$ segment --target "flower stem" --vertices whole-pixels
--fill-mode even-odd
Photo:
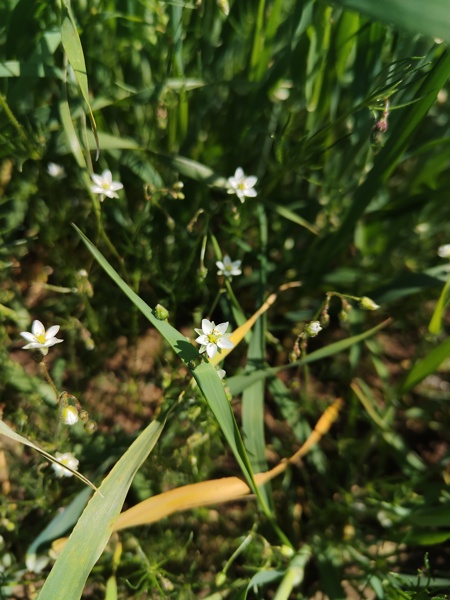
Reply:
[[[39,363],[42,370],[45,378],[54,391],[56,398],[57,401],[59,401],[59,394],[57,389],[50,375],[46,364],[44,359],[42,359],[40,363]]]

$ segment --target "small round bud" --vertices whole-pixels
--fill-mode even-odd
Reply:
[[[320,318],[320,323],[323,329],[329,325],[330,319],[328,312],[323,312]]]
[[[157,304],[155,308],[154,313],[157,319],[165,321],[167,320],[169,315],[169,311],[162,305],[161,304]]]
[[[223,572],[219,572],[221,573],[218,573],[215,580],[216,586],[220,587],[221,586],[225,583],[226,579],[226,574]]]
[[[89,416],[87,411],[83,409],[79,411],[79,417],[82,422],[85,423],[89,420]]]
[[[339,320],[342,322],[347,322],[348,320],[348,312],[344,309],[340,311],[339,316]]]
[[[359,299],[359,307],[365,310],[372,311],[376,310],[380,308],[380,306],[376,304],[373,300],[368,297],[363,297]]]
[[[75,406],[67,405],[62,408],[60,415],[61,421],[65,424],[70,426],[75,424],[78,422],[79,418],[78,412]]]
[[[92,434],[96,431],[97,427],[97,425],[94,420],[89,420],[84,424],[84,428],[87,433]]]
[[[318,334],[322,329],[322,327],[319,321],[312,321],[305,326],[305,331],[309,338],[310,337],[314,337],[318,335]]]
[[[280,551],[282,555],[288,558],[292,557],[294,553],[294,550],[290,547],[286,545],[282,545],[280,548]]]

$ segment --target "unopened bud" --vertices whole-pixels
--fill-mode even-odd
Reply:
[[[322,327],[319,321],[313,321],[309,323],[305,326],[305,331],[309,337],[314,337],[318,335],[318,334],[322,329]]]
[[[75,424],[78,422],[79,418],[78,412],[75,406],[69,405],[63,407],[60,413],[61,421],[65,424],[70,426]]]
[[[155,315],[157,319],[165,321],[167,320],[169,315],[169,311],[162,305],[161,304],[157,304],[155,308]]]
[[[360,298],[359,303],[360,308],[364,309],[365,310],[372,311],[376,310],[380,308],[380,306],[376,304],[373,300],[368,297],[363,296],[365,297]]]

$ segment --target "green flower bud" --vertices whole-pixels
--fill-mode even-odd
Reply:
[[[154,313],[157,319],[165,321],[167,320],[169,315],[169,311],[162,305],[161,304],[157,304],[155,308]]]
[[[376,304],[373,300],[368,297],[363,297],[359,299],[359,307],[365,310],[372,311],[376,310],[380,308],[380,306]]]
[[[318,334],[322,329],[322,328],[321,324],[317,321],[313,321],[309,323],[305,326],[305,331],[309,338],[310,337],[316,337]]]

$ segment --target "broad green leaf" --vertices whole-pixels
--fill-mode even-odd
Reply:
[[[103,481],[99,489],[92,498],[77,523],[69,539],[63,549],[38,596],[38,600],[54,600],[59,597],[68,600],[80,600],[85,583],[93,567],[102,553],[110,537],[130,486],[137,471],[154,447],[164,427],[165,419],[156,420],[149,424],[118,461],[109,474]]]
[[[335,0],[335,4],[363,13],[373,19],[394,25],[399,28],[405,29],[450,42],[450,16],[449,5],[447,0],[413,0]]]
[[[98,490],[86,477],[64,464],[47,452],[26,438],[17,433],[7,425],[4,421],[0,420],[0,435],[3,435],[16,442],[18,442],[31,448],[38,452],[50,461],[59,465],[69,470],[78,478],[93,489]]]

